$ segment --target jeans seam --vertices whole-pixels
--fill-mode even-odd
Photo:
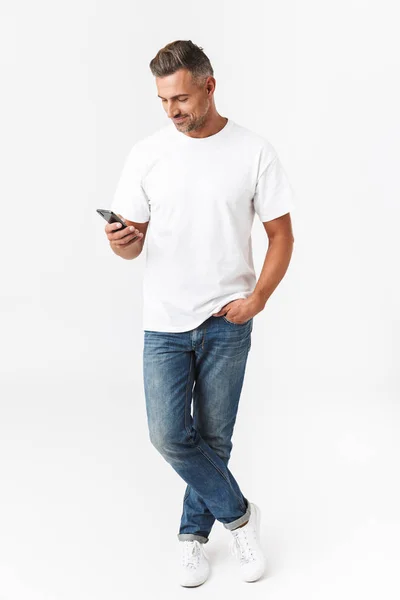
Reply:
[[[206,324],[205,327],[203,337],[202,344],[202,348],[204,351],[204,344],[207,328]]]
[[[186,387],[185,400],[185,428],[190,438],[190,429],[187,422],[187,418],[188,412],[190,415],[190,406],[189,408],[187,403],[188,395],[188,390],[190,379],[191,371],[192,373],[193,354],[191,353],[190,363],[189,370],[188,378]]]
[[[199,445],[197,445],[197,449],[201,452],[220,474],[226,482],[230,485],[230,481],[229,480],[214,462],[202,449]]]
[[[235,491],[232,487],[228,477],[225,477],[225,475],[207,454],[203,451],[199,445],[197,445],[197,449],[203,454],[220,474],[223,478],[228,484],[230,486],[231,490],[236,497],[244,508],[244,510],[246,509],[245,505],[242,500]]]

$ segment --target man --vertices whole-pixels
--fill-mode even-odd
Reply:
[[[228,466],[232,445],[231,441],[251,340],[254,316],[263,310],[268,299],[283,277],[290,261],[294,241],[290,217],[293,206],[292,189],[274,148],[266,139],[218,113],[214,101],[216,83],[210,61],[201,48],[189,41],[178,40],[162,48],[150,63],[162,105],[171,122],[151,135],[135,143],[126,159],[111,207],[130,227],[118,230],[118,224],[107,224],[105,229],[113,251],[120,257],[132,259],[140,255],[147,234],[143,313],[144,344],[143,357],[144,388],[150,441],[187,484],[178,536],[182,551],[179,580],[182,586],[200,586],[210,573],[209,559],[204,549],[215,519],[231,532],[231,552],[237,556],[242,579],[249,582],[259,579],[265,570],[265,559],[259,539],[260,508],[245,497]],[[269,239],[268,250],[259,280],[255,277],[251,241],[251,230],[255,212],[262,222]]]

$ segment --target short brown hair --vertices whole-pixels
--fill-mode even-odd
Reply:
[[[214,72],[209,59],[203,51],[203,49],[195,44],[190,40],[177,40],[168,44],[157,52],[156,56],[152,59],[149,65],[152,74],[157,77],[163,77],[174,73],[179,69],[184,68],[190,71],[192,75],[192,79],[195,84],[200,84],[204,82],[208,76],[213,76]]]

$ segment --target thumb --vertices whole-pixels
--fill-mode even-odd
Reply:
[[[221,315],[225,314],[222,308],[219,312],[215,313],[213,313],[213,316],[223,316]]]

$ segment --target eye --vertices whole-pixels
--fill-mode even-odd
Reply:
[[[188,98],[184,98],[186,99],[179,100],[179,102],[185,102],[189,99]],[[162,99],[162,103],[166,102],[166,99]]]

